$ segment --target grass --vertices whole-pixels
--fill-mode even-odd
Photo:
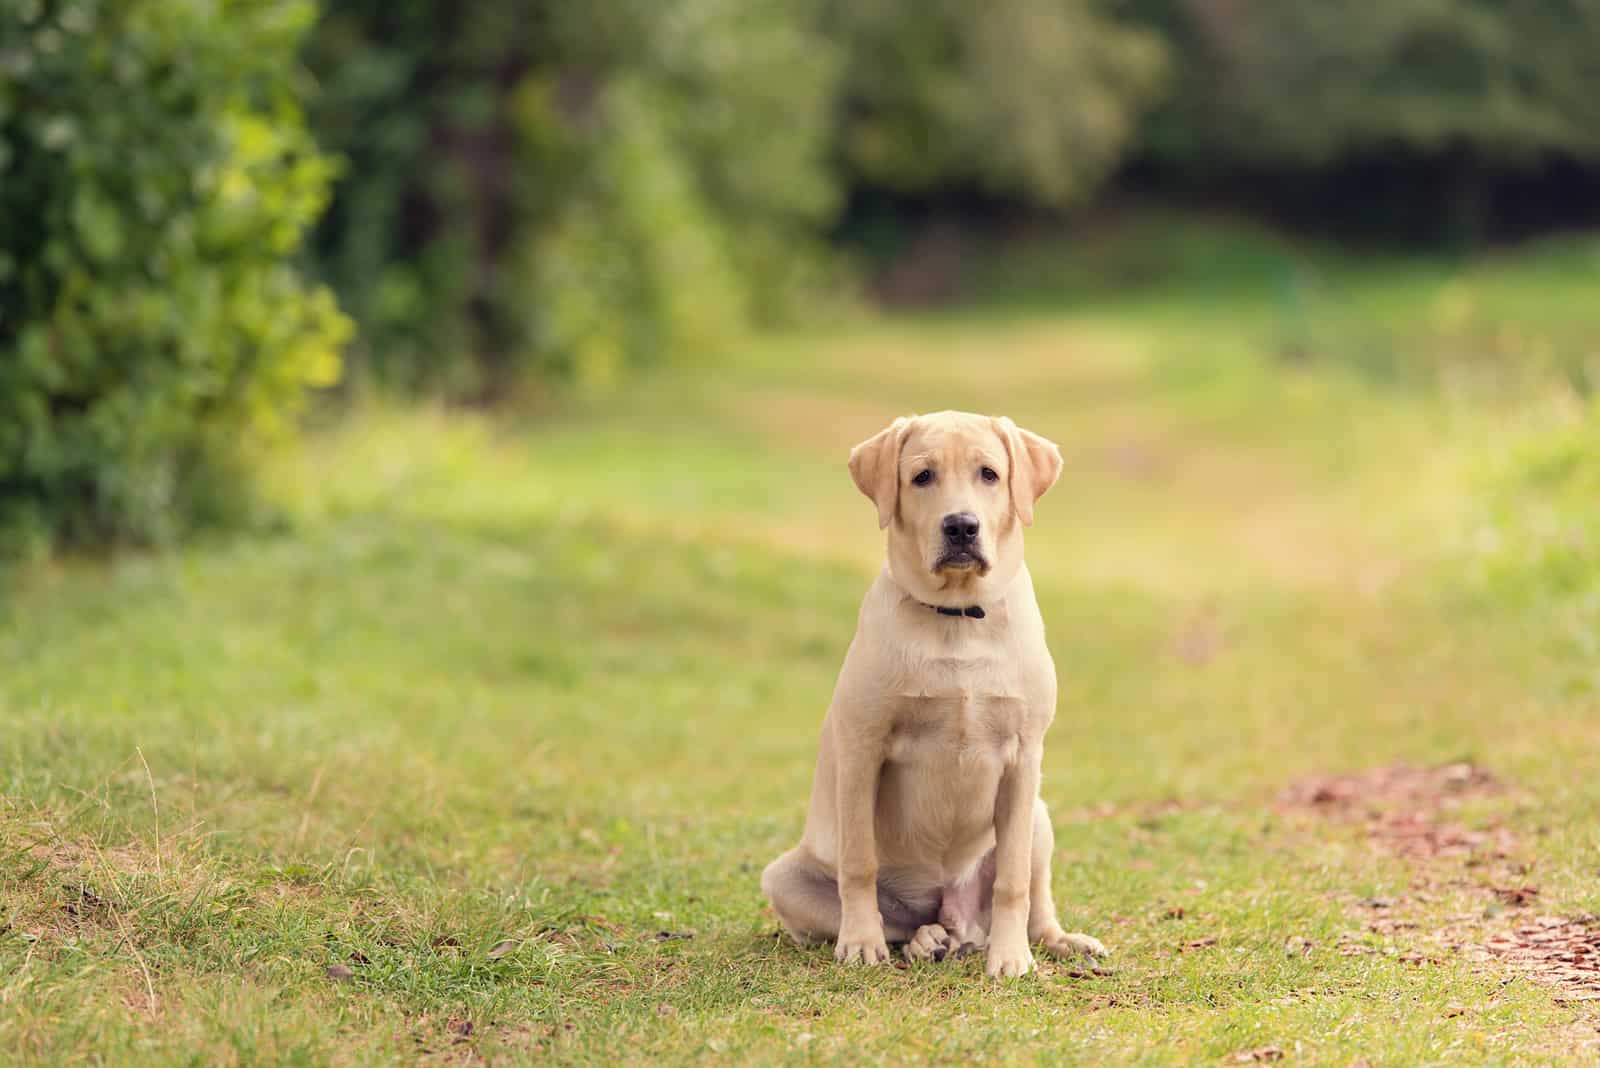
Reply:
[[[291,521],[287,532],[104,560],[61,560],[12,579],[0,619],[0,1062],[33,1063],[686,1062],[690,1061],[1211,1063],[1269,1046],[1304,1064],[1519,1064],[1593,1058],[1600,1013],[1449,946],[1501,931],[1523,915],[1489,892],[1508,881],[1538,884],[1537,912],[1600,910],[1593,870],[1600,840],[1592,554],[1559,533],[1571,519],[1541,480],[1584,465],[1581,405],[1569,404],[1557,445],[1541,446],[1550,408],[1485,406],[1481,393],[1395,387],[1331,358],[1283,366],[1274,300],[1248,280],[1221,294],[1181,277],[1080,303],[1050,300],[761,341],[730,366],[661,374],[603,402],[529,422],[426,410],[362,412],[272,463],[268,490]],[[1059,825],[1055,887],[1065,923],[1113,946],[1113,974],[1077,976],[1060,964],[1018,983],[987,982],[978,959],[910,969],[847,970],[781,939],[756,887],[760,867],[799,835],[820,717],[881,544],[843,468],[845,450],[899,412],[946,406],[1003,411],[1063,444],[1067,472],[1042,504],[1028,549],[1062,682],[1043,786]],[[1578,316],[1572,295],[1592,260],[1567,252],[1521,262],[1344,269],[1347,307],[1377,308],[1363,328],[1385,337],[1449,338],[1434,311],[1467,291],[1474,333],[1550,323],[1591,341],[1600,315]],[[1439,817],[1513,836],[1509,857],[1404,859],[1374,844],[1365,821],[1331,819],[1278,800],[1285,786],[1330,771],[1473,760],[1507,784]]]

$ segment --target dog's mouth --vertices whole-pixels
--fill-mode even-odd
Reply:
[[[974,548],[964,547],[962,548],[948,548],[937,560],[932,569],[936,573],[949,570],[960,571],[977,570],[980,574],[988,572],[989,565],[983,555]]]

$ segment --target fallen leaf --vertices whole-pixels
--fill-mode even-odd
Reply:
[[[516,950],[521,944],[518,940],[507,939],[499,942],[489,949],[486,955],[488,959],[495,960],[503,958]]]
[[[567,931],[555,927],[545,926],[538,933],[538,937],[553,946],[566,948],[577,945],[577,939]]]
[[[1316,944],[1310,939],[1302,936],[1290,936],[1284,943],[1285,953],[1290,956],[1310,956]]]
[[[1167,909],[1165,915],[1166,919],[1183,919],[1185,915],[1185,909],[1181,906],[1174,906]]]
[[[335,963],[326,968],[326,975],[331,979],[338,981],[348,981],[354,977],[354,972],[343,964]]]
[[[1338,943],[1338,950],[1341,955],[1350,956],[1374,954],[1375,950],[1371,947],[1357,941],[1352,940],[1347,936],[1343,936]]]
[[[1512,930],[1490,936],[1483,948],[1535,980],[1565,987],[1558,995],[1558,1001],[1569,1002],[1600,1000],[1600,918],[1585,915],[1569,919],[1561,917],[1542,917],[1524,921]]]
[[[1219,940],[1217,936],[1208,936],[1202,938],[1191,940],[1183,944],[1181,948],[1185,951],[1201,949],[1215,945]]]
[[[1499,900],[1511,906],[1520,907],[1531,904],[1540,894],[1539,888],[1532,886],[1517,886],[1513,887],[1492,887],[1492,892]]]

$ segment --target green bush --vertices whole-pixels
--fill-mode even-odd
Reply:
[[[324,271],[362,326],[361,360],[373,378],[392,386],[483,398],[532,382],[606,382],[631,366],[703,352],[724,343],[751,319],[776,317],[822,257],[820,231],[835,207],[835,186],[825,167],[836,69],[831,49],[812,24],[808,3],[785,0],[557,0],[537,5],[452,3],[445,0],[349,0],[329,7],[307,53],[323,89],[313,118],[321,141],[348,161],[316,245]]]
[[[1166,65],[1164,42],[1155,34],[1117,19],[1105,0],[998,0],[977,4],[962,0],[829,0],[829,24],[849,46],[841,149],[854,174],[869,183],[908,195],[934,193],[952,186],[976,186],[998,196],[1055,207],[1086,200],[1124,157],[1144,111],[1161,85]]]
[[[1596,93],[1595,42],[1600,30],[1600,0],[1565,0],[1543,3],[1489,3],[1479,0],[1249,0],[1225,4],[1170,0],[1133,0],[1132,11],[1168,37],[1177,61],[1173,91],[1150,125],[1148,151],[1158,159],[1207,170],[1323,167],[1364,153],[1449,157],[1464,180],[1475,178],[1475,165],[1511,168],[1536,164],[1550,153],[1593,162],[1600,158],[1600,93]]]
[[[236,498],[240,465],[259,442],[283,431],[308,388],[334,381],[347,326],[328,292],[308,288],[291,264],[302,235],[322,206],[330,168],[311,143],[296,102],[296,49],[313,13],[308,3],[284,0],[0,0],[0,521],[0,538],[10,550],[47,543],[166,538]]]

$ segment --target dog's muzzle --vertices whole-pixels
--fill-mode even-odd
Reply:
[[[969,511],[947,514],[940,523],[944,541],[943,549],[932,570],[977,568],[981,571],[987,570],[988,564],[978,547],[980,524],[978,517]]]
[[[933,568],[933,571],[978,569],[987,570],[988,564],[985,558],[975,550],[964,549],[954,550],[947,549],[937,560]]]

